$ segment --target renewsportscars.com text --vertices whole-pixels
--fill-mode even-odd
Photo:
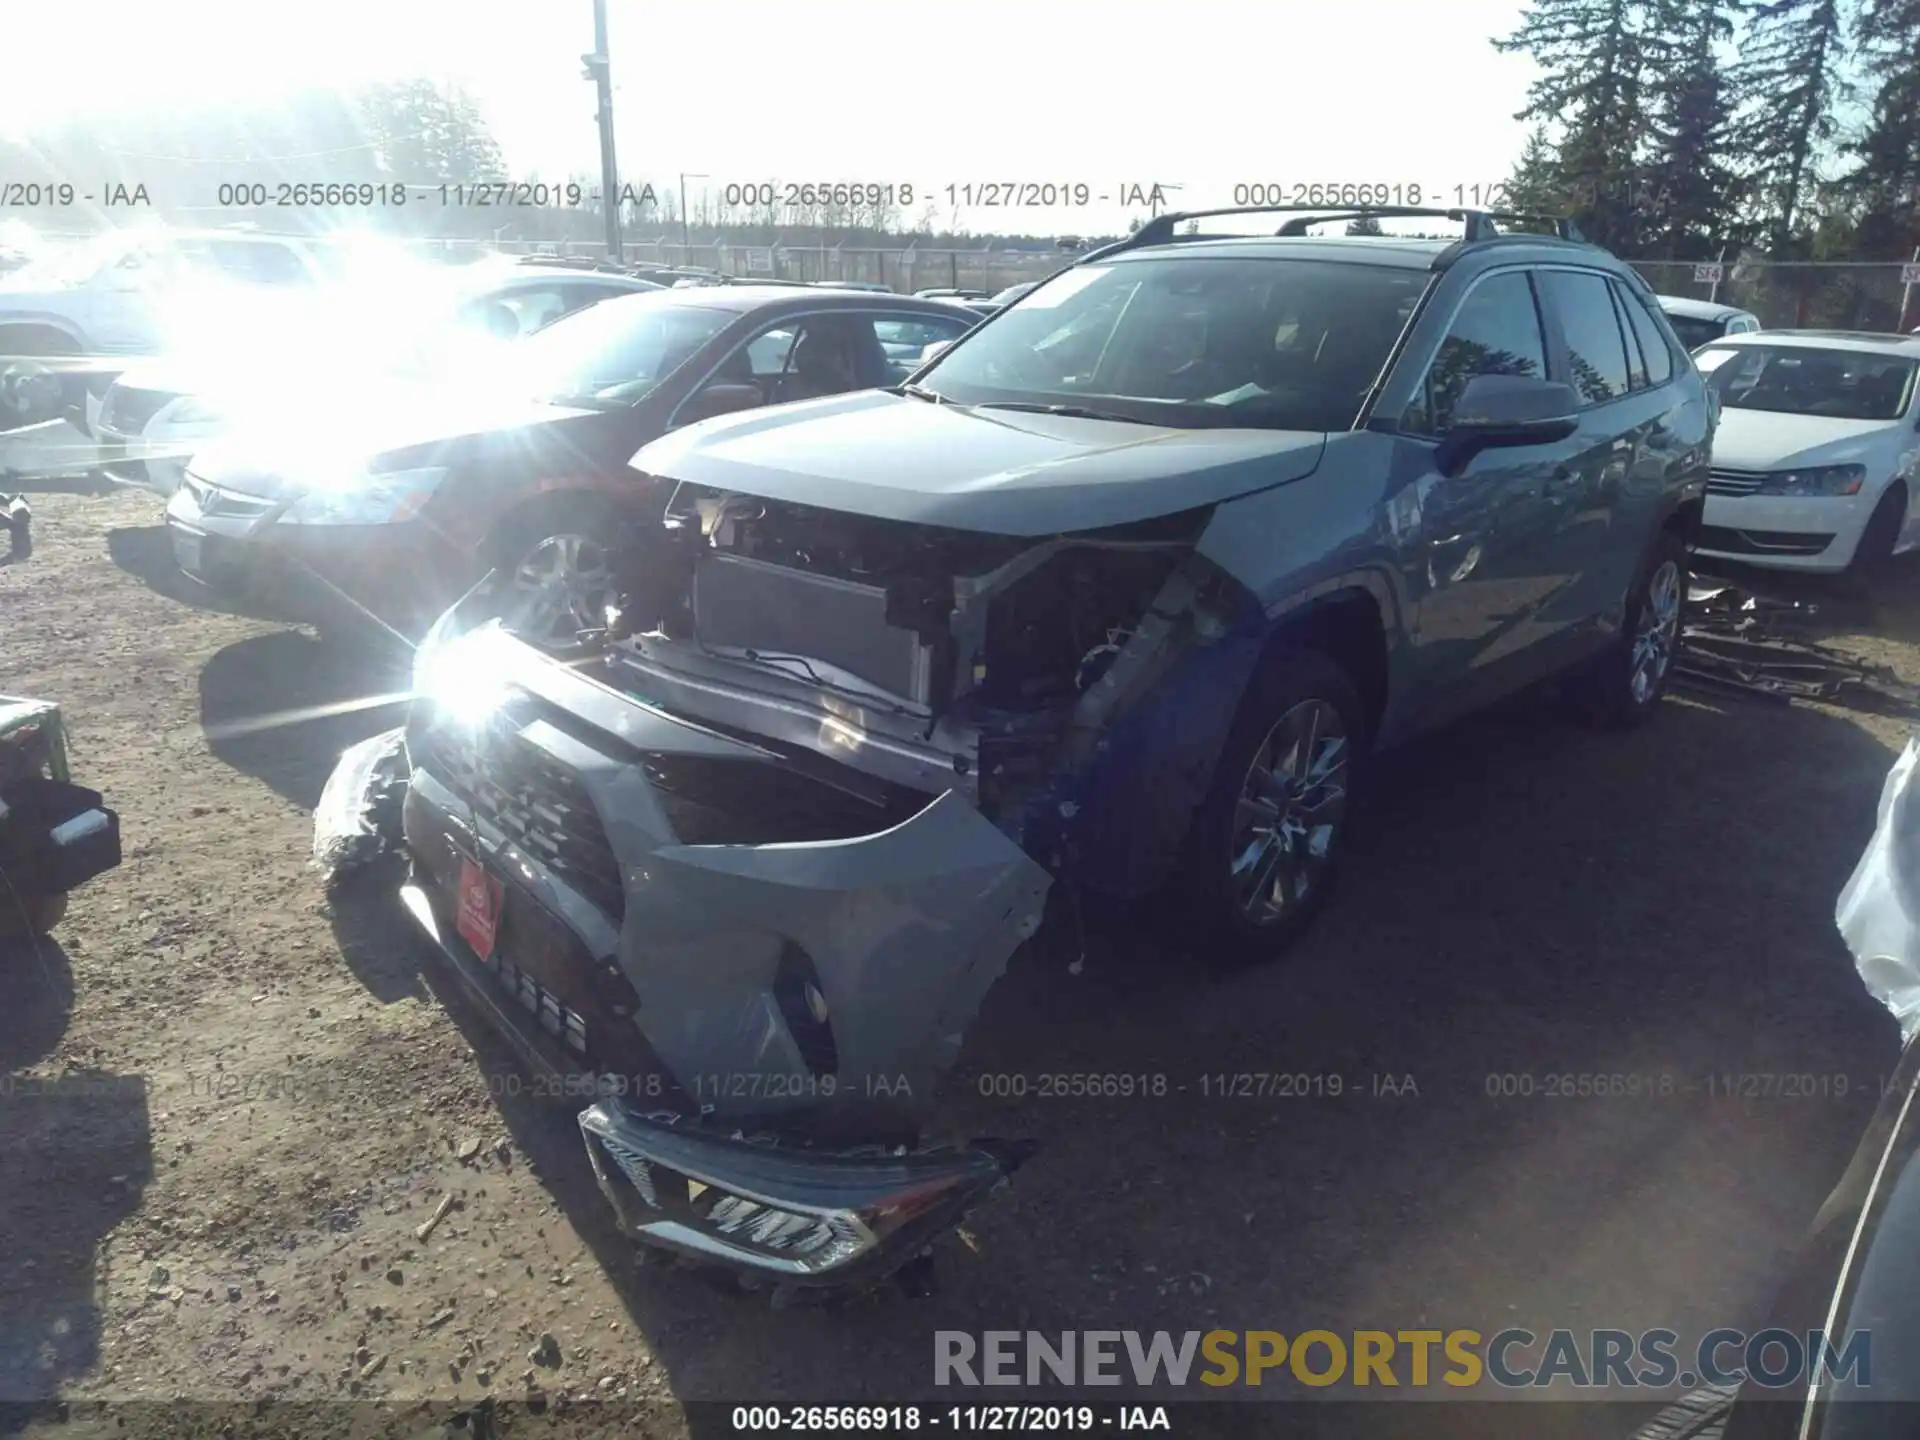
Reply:
[[[1776,1388],[1804,1385],[1819,1371],[1864,1389],[1871,1384],[1870,1333],[1857,1330],[1834,1342],[1818,1331],[1799,1334],[1782,1329],[1709,1331],[1688,1351],[1673,1330],[1554,1330],[1544,1335],[1511,1327],[1489,1335],[1472,1329],[1308,1330],[1289,1335],[1271,1330],[1153,1331],[935,1331],[934,1382],[941,1386],[1256,1386],[1271,1383],[1324,1387],[1472,1387],[1487,1383],[1500,1388],[1656,1388],[1755,1383]]]

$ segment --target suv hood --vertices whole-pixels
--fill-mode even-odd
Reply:
[[[870,391],[731,416],[679,430],[640,449],[631,463],[643,473],[728,491],[902,522],[1018,537],[1050,535],[1133,523],[1217,503],[1309,475],[1317,466],[1327,438],[1319,432],[1237,429],[1180,429],[935,403],[882,391]]]
[[[1712,462],[1716,467],[1767,472],[1809,464],[1871,463],[1879,459],[1902,427],[1899,421],[1849,419],[1723,407],[1713,443]]]

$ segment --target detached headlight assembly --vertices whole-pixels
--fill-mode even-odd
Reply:
[[[280,518],[282,524],[369,525],[392,523],[412,517],[420,511],[447,474],[445,466],[365,475],[358,482],[347,486],[312,488],[301,495]]]
[[[1772,473],[1755,493],[1770,496],[1805,498],[1850,496],[1859,493],[1864,483],[1866,470],[1864,465],[1850,464],[1809,468]]]

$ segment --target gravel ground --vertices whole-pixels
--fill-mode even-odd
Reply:
[[[383,904],[329,910],[309,860],[309,811],[340,748],[395,722],[400,675],[293,626],[221,609],[172,571],[152,496],[38,493],[32,555],[0,569],[0,689],[59,700],[69,713],[77,779],[104,790],[122,815],[126,864],[78,893],[55,942],[0,963],[0,1400],[480,1401],[482,1397],[640,1400],[648,1432],[680,1433],[688,1400],[873,1402],[932,1397],[934,1330],[1444,1328],[1754,1326],[1788,1255],[1854,1146],[1897,1045],[1893,1023],[1862,991],[1832,924],[1833,901],[1868,835],[1902,723],[1812,707],[1672,699],[1654,726],[1626,737],[1587,733],[1528,706],[1463,725],[1389,761],[1352,853],[1346,888],[1288,964],[1226,978],[1099,922],[1077,974],[1053,948],[1022,955],[989,1001],[944,1103],[953,1128],[1037,1138],[1040,1154],[946,1252],[933,1298],[886,1293],[824,1311],[775,1309],[676,1268],[640,1263],[612,1230],[568,1127],[521,1095],[517,1069]],[[1676,1077],[1667,1098],[1489,1098],[1489,1077],[1585,1073]],[[1860,645],[1920,677],[1920,586],[1904,580]],[[1849,1076],[1844,1098],[1712,1099],[1710,1074]],[[1209,1098],[1203,1076],[1258,1072],[1341,1077],[1339,1098]],[[1035,1099],[1047,1073],[1167,1076],[1160,1099]],[[1619,1406],[1603,1422],[1537,1419],[1529,1433],[1625,1434],[1635,1421]]]

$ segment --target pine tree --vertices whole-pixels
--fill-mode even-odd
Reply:
[[[1675,43],[1653,86],[1653,148],[1646,170],[1644,204],[1647,240],[1674,258],[1703,259],[1719,253],[1728,236],[1728,223],[1736,208],[1741,183],[1729,160],[1728,145],[1732,108],[1721,60],[1721,46],[1732,36],[1737,0],[1667,0],[1661,23]]]
[[[1561,183],[1557,155],[1548,137],[1544,122],[1536,122],[1529,132],[1521,155],[1505,186],[1503,207],[1524,214],[1545,216],[1563,213],[1570,208]]]
[[[1645,91],[1650,48],[1659,44],[1659,35],[1642,0],[1532,0],[1517,32],[1493,43],[1502,53],[1527,52],[1542,69],[1516,119],[1558,119],[1563,127],[1555,167],[1561,190],[1589,237],[1618,250],[1631,248],[1637,235],[1635,154],[1646,129]]]
[[[1740,61],[1729,78],[1745,109],[1730,129],[1733,150],[1750,158],[1748,173],[1773,254],[1783,257],[1793,240],[1818,179],[1816,167],[1822,148],[1835,133],[1835,111],[1847,98],[1845,34],[1839,0],[1771,0],[1757,9],[1742,40]]]
[[[1345,233],[1350,236],[1379,236],[1384,233],[1378,218],[1373,216],[1362,216],[1349,222]]]
[[[500,180],[507,177],[501,150],[472,98],[458,89],[445,90],[428,79],[371,85],[360,98],[359,107],[366,136],[374,144],[385,175],[411,185],[433,182],[472,183]]]
[[[1867,0],[1859,25],[1860,56],[1864,73],[1875,86],[1870,119],[1863,132],[1846,148],[1859,165],[1840,182],[1860,203],[1857,244],[1864,258],[1907,259],[1920,244],[1920,0]]]

